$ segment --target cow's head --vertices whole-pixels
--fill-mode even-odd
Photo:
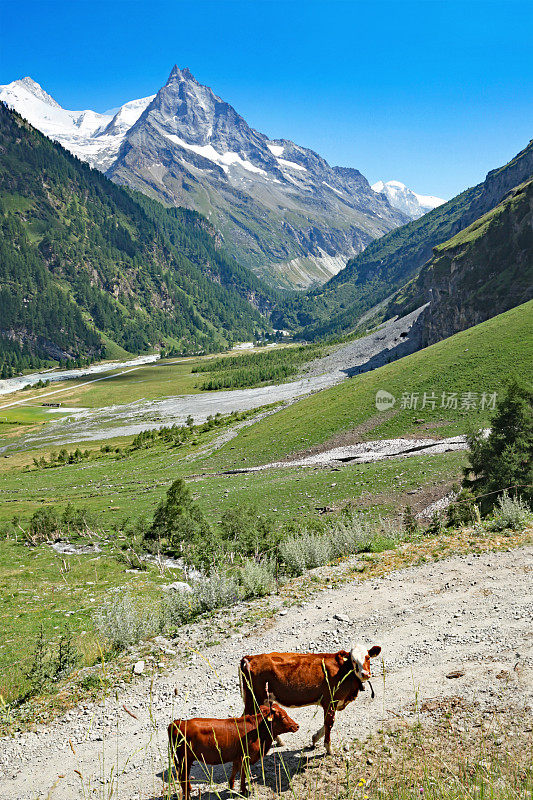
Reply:
[[[273,736],[277,737],[285,733],[292,733],[298,731],[299,726],[287,713],[281,706],[274,702],[269,704],[268,709],[266,714],[266,718],[271,728]]]
[[[371,678],[371,668],[370,659],[379,655],[381,651],[381,647],[377,645],[372,646],[369,650],[360,644],[355,644],[350,651],[350,656],[354,671],[359,680],[363,683]]]

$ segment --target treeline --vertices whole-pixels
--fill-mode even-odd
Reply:
[[[206,361],[196,367],[193,372],[203,373],[208,372],[214,374],[198,386],[204,392],[228,388],[244,388],[272,382],[279,382],[297,373],[303,364],[324,354],[325,348],[321,345],[305,345],[303,346],[282,348],[261,352],[232,357],[222,357]]]
[[[179,352],[215,352],[237,341],[260,338],[271,330],[265,314],[275,301],[275,294],[218,248],[211,225],[198,214],[182,209],[167,209],[158,203],[115,184],[43,136],[1,104],[0,115],[0,358],[17,353],[12,369],[26,368],[12,342],[36,358],[56,361],[83,357],[98,358],[106,356],[106,337],[132,354],[170,344]]]

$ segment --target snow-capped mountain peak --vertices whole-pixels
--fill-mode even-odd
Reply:
[[[30,76],[0,87],[0,100],[15,110],[31,124],[48,137],[57,141],[68,150],[83,160],[100,169],[105,170],[115,158],[124,136],[153,99],[154,95],[129,102],[120,107],[115,115],[99,113],[91,110],[77,111],[64,109],[35,81]]]
[[[108,125],[103,132],[103,135],[114,134],[125,134],[135,123],[154,98],[155,94],[147,97],[134,100],[128,102],[119,108]]]
[[[410,189],[404,184],[398,181],[393,180],[386,182],[380,180],[375,183],[371,187],[376,193],[385,195],[393,207],[415,219],[430,211],[438,206],[443,204],[446,201],[438,197],[419,194]]]
[[[278,285],[301,288],[326,281],[375,238],[425,211],[419,203],[433,198],[420,198],[397,181],[372,187],[357,169],[331,166],[316,152],[283,138],[272,139],[251,127],[235,108],[197,80],[188,68],[175,66],[157,94],[127,102],[119,108],[105,113],[65,110],[30,77],[0,87],[0,98],[46,135],[117,182],[135,187],[171,206],[183,206],[203,212],[224,238],[229,251],[237,260]],[[407,213],[397,202],[401,194],[409,200]]]
[[[15,81],[7,86],[13,87],[13,91],[16,91],[16,88],[20,88],[25,90],[31,94],[36,98],[55,108],[61,108],[59,104],[35,81],[31,77],[27,76]]]

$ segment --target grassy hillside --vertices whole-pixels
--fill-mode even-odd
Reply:
[[[194,212],[169,208],[119,187],[44,137],[3,105],[0,111],[0,375],[3,361],[5,378],[9,370],[35,366],[39,359],[97,358],[125,351],[139,353],[163,344],[177,352],[217,351],[233,341],[251,338],[271,328],[264,315],[275,297],[255,276],[222,253],[210,224]]]
[[[505,380],[514,373],[523,378],[533,379],[533,364],[531,358],[533,347],[533,300],[516,308],[405,358],[354,378],[303,400],[244,431],[228,445],[213,456],[209,465],[214,468],[265,463],[325,442],[337,436],[364,426],[359,433],[358,440],[385,438],[403,435],[446,436],[464,432],[471,426],[486,425],[491,415],[490,409],[480,409],[482,393],[501,392]],[[375,405],[376,392],[382,388],[396,397],[396,403],[390,411],[379,413]],[[476,409],[461,409],[462,395],[468,392],[476,393]],[[441,408],[443,393],[457,395],[457,408]],[[418,397],[417,408],[401,408],[403,393]],[[426,401],[435,399],[435,409],[427,402],[423,408],[424,391],[427,395]]]
[[[420,218],[389,233],[371,243],[361,254],[349,261],[345,269],[332,278],[324,287],[309,294],[304,302],[296,300],[287,302],[285,316],[278,324],[298,324],[304,327],[304,336],[308,339],[334,334],[341,334],[353,328],[363,313],[385,299],[412,278],[432,255],[433,248],[449,239],[496,206],[509,191],[533,175],[533,143],[531,143],[507,164],[488,173],[484,182],[464,192]]]

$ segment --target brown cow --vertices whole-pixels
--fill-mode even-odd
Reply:
[[[169,725],[168,732],[171,752],[183,793],[184,800],[189,800],[191,791],[190,772],[193,762],[197,760],[205,764],[216,764],[234,762],[228,788],[233,789],[236,775],[241,772],[241,793],[246,794],[246,772],[243,761],[253,765],[269,751],[274,739],[283,733],[296,732],[300,726],[276,703],[263,704],[252,713],[240,717],[225,719],[195,718],[188,720],[177,719]]]
[[[331,732],[337,710],[342,710],[364,690],[364,682],[371,678],[370,659],[379,655],[381,647],[376,645],[368,649],[356,644],[349,652],[344,650],[334,653],[305,654],[289,653],[275,653],[246,656],[241,660],[239,675],[242,695],[245,705],[245,714],[253,713],[257,706],[267,700],[274,700],[288,707],[299,707],[317,704],[323,708],[325,725],[312,737],[313,747],[325,735],[325,747],[328,754],[332,755]]]

